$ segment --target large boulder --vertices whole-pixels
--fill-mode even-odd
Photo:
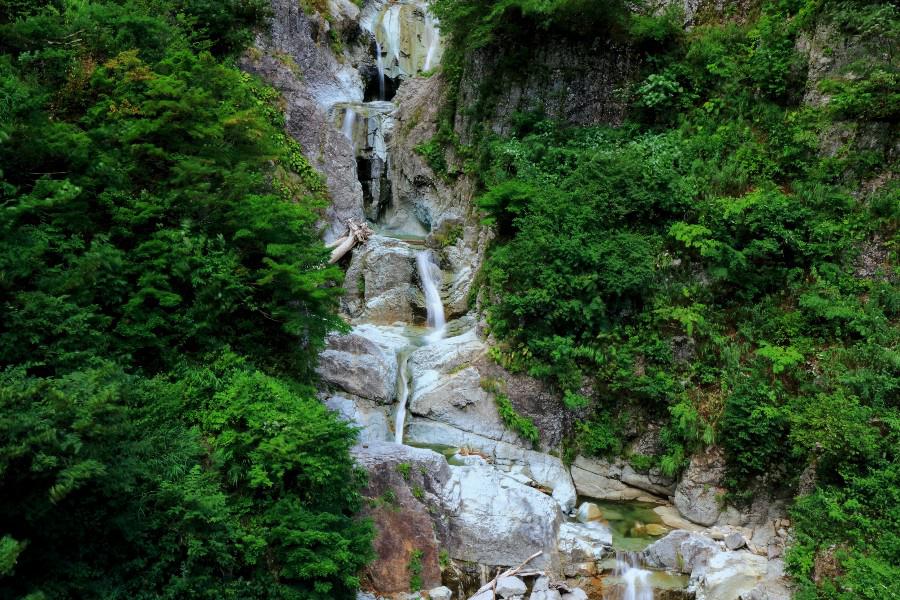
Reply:
[[[706,565],[692,575],[691,587],[695,589],[698,600],[733,600],[746,597],[764,580],[767,570],[767,562],[765,558],[745,551],[737,552],[721,552],[711,556]]]
[[[326,347],[321,354],[317,371],[325,383],[338,388],[350,394],[384,404],[390,404],[396,396],[398,369],[397,352],[408,344],[400,328],[362,325],[347,334],[333,333],[326,338]]]
[[[461,430],[445,424],[417,417],[407,422],[405,439],[410,443],[422,445],[437,445],[474,450],[486,456],[495,468],[520,481],[530,481],[533,485],[552,490],[552,496],[564,512],[570,511],[575,505],[577,494],[567,469],[559,458],[551,455],[523,448],[517,445],[491,439]]]
[[[335,395],[325,400],[325,404],[329,409],[338,413],[342,419],[360,429],[358,436],[359,442],[391,441],[393,438],[388,421],[387,409],[373,402],[361,398],[349,397],[342,395]]]
[[[725,492],[723,481],[725,474],[725,461],[723,452],[719,448],[711,447],[704,452],[693,456],[688,467],[684,472],[675,490],[674,502],[680,513],[690,521],[706,526],[711,526],[718,520],[722,510],[721,499]]]
[[[422,585],[426,588],[439,586],[441,582],[439,552],[442,547],[433,514],[441,511],[441,495],[451,476],[446,462],[441,455],[432,451],[386,442],[370,442],[357,445],[352,452],[356,460],[369,474],[367,487],[364,493],[368,500],[363,513],[374,521],[376,532],[374,547],[376,558],[366,569],[363,575],[367,587],[385,594],[408,591],[410,579],[409,565],[413,555],[420,553]]]
[[[538,569],[557,569],[559,564],[557,541],[562,516],[556,501],[539,491],[505,476],[490,466],[467,466],[463,467],[450,467],[451,475],[442,493],[442,504],[448,526],[449,539],[446,546],[451,558],[489,565],[504,566],[518,565],[539,549],[544,553],[532,560],[528,566]]]
[[[693,532],[681,530],[676,530],[647,547],[643,552],[643,557],[646,564],[653,568],[659,568],[689,574],[699,567],[703,567],[714,556],[723,550],[711,539],[703,535]]]
[[[354,249],[345,277],[344,286],[346,293],[342,301],[344,309],[351,317],[359,319],[365,317],[367,321],[388,324],[400,321],[410,323],[421,310],[420,289],[414,284],[415,264],[415,252],[408,244],[396,239],[375,235],[365,244]]]

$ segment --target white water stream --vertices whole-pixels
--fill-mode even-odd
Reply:
[[[377,71],[379,88],[378,100],[385,100],[386,96],[385,75],[381,45],[376,39],[375,43],[376,49],[376,55],[375,53]]]
[[[427,322],[432,331],[425,339],[430,343],[441,339],[445,335],[446,326],[445,313],[440,294],[440,288],[443,278],[440,267],[434,262],[430,251],[420,251],[416,257],[418,273],[425,297],[427,316]]]
[[[651,579],[652,572],[642,568],[638,553],[621,551],[617,553],[615,575],[622,583],[622,600],[653,600],[654,593]]]

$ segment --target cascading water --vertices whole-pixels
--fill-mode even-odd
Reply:
[[[428,72],[432,67],[434,57],[440,46],[440,35],[438,30],[436,21],[426,12],[425,25],[425,32],[427,39],[427,52],[422,70]]]
[[[344,116],[342,126],[342,134],[349,139],[354,146],[355,151],[354,130],[357,114],[351,107],[347,107],[344,112]]]
[[[401,352],[398,356],[398,406],[395,418],[395,442],[399,444],[403,444],[404,431],[409,391],[408,370],[407,370],[409,355],[409,350]]]
[[[430,251],[422,251],[417,254],[416,258],[418,273],[425,296],[428,326],[433,330],[425,339],[430,342],[440,340],[445,332],[446,324],[444,310],[439,289],[442,282],[442,274],[439,267],[433,262]]]
[[[642,568],[641,560],[637,552],[617,551],[615,576],[620,579],[622,589],[621,600],[653,600],[653,587],[650,580],[651,571]]]
[[[376,39],[375,43],[376,49],[375,55],[377,71],[379,90],[378,100],[386,100],[385,71],[383,61],[382,51],[380,43]]]

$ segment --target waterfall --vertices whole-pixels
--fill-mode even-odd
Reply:
[[[431,69],[434,55],[438,48],[440,43],[440,35],[436,25],[436,21],[428,14],[426,12],[425,25],[425,32],[428,39],[427,43],[428,43],[426,55],[422,71],[426,72]]]
[[[379,93],[378,100],[386,100],[385,77],[385,73],[383,61],[381,45],[376,39],[375,46],[376,44],[376,63],[378,75]]]
[[[430,252],[426,250],[418,253],[416,259],[419,276],[425,296],[428,326],[434,330],[427,338],[429,342],[438,340],[443,337],[446,323],[445,316],[439,289],[442,282],[442,274],[438,265],[433,262]]]
[[[398,406],[395,418],[395,442],[399,444],[403,444],[404,431],[409,391],[409,385],[407,367],[409,356],[409,351],[403,351],[398,356]]]
[[[342,125],[342,134],[349,139],[355,150],[354,130],[357,114],[351,107],[346,107],[344,113],[344,117]]]
[[[615,575],[622,581],[622,600],[653,600],[654,592],[650,581],[651,571],[641,568],[642,564],[639,555],[635,552],[617,551]]]

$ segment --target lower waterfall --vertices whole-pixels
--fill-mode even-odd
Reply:
[[[638,553],[629,551],[617,551],[616,556],[616,565],[615,574],[621,581],[621,600],[653,600],[654,594],[650,579],[651,571],[643,569]]]
[[[425,298],[427,314],[427,322],[432,331],[426,338],[427,342],[437,341],[444,336],[446,325],[445,315],[439,288],[442,282],[442,274],[440,268],[433,260],[430,251],[422,251],[417,254],[416,259],[418,272]]]

